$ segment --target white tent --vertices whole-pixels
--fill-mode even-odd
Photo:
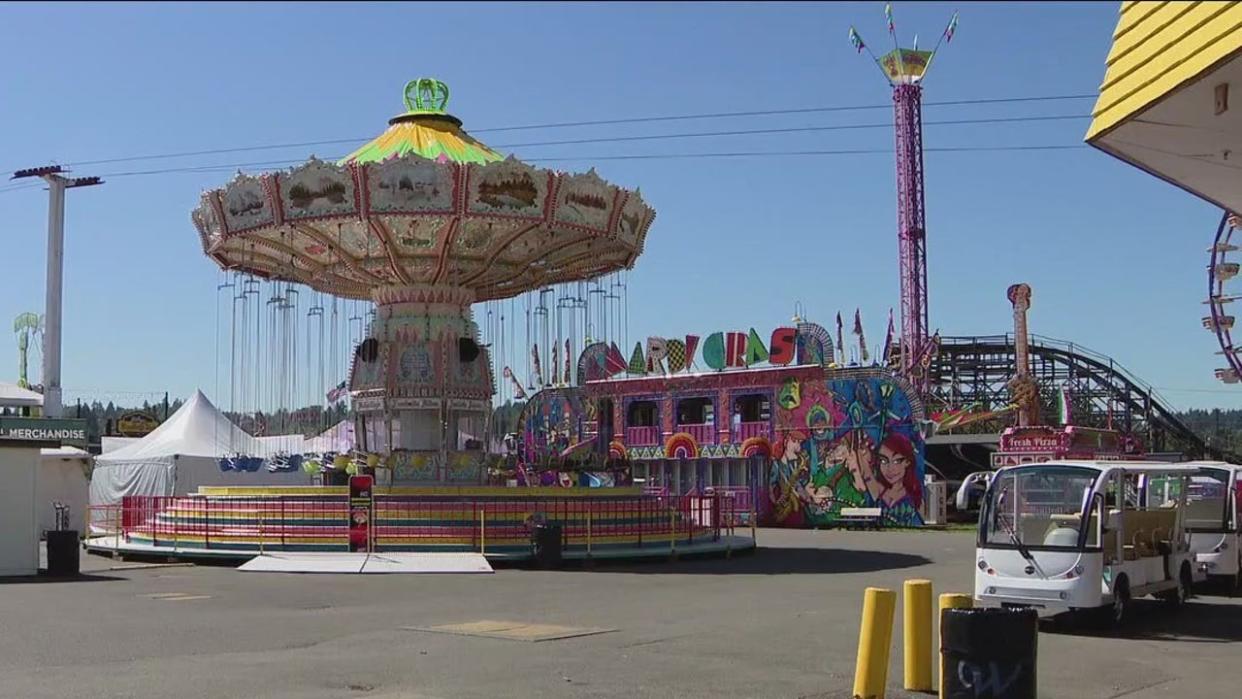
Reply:
[[[342,453],[351,451],[356,446],[353,420],[346,419],[313,438],[306,440],[304,447],[304,453],[316,453],[335,452]]]
[[[257,454],[265,457],[280,454],[300,454],[304,452],[305,437],[299,433],[290,435],[275,435],[256,438],[262,453]]]
[[[43,405],[43,397],[40,393],[12,384],[0,382],[0,407],[38,407]]]
[[[36,508],[39,532],[55,528],[55,501],[69,506],[69,528],[83,533],[86,520],[91,464],[90,453],[74,447],[42,448],[36,484]]]
[[[119,450],[139,441],[142,438],[136,437],[117,437],[101,436],[101,453],[108,454]]]
[[[232,455],[265,456],[276,452],[232,423],[199,391],[175,413],[145,437],[120,449],[97,457],[90,487],[91,505],[117,504],[124,495],[146,495],[167,496],[193,493],[201,486],[310,485],[310,476],[299,472],[269,472],[265,466],[255,471],[224,470],[220,465],[221,458]]]

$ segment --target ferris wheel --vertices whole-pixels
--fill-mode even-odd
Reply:
[[[1226,384],[1237,384],[1242,378],[1242,347],[1235,346],[1231,334],[1236,318],[1226,312],[1224,307],[1242,296],[1226,293],[1225,284],[1238,275],[1242,265],[1229,259],[1229,254],[1239,250],[1239,245],[1232,243],[1232,237],[1242,225],[1242,218],[1226,211],[1218,227],[1213,246],[1209,250],[1211,257],[1208,268],[1209,296],[1205,304],[1209,305],[1210,314],[1202,319],[1204,328],[1215,333],[1222,349],[1217,353],[1224,355],[1229,367],[1215,369],[1215,376]]]

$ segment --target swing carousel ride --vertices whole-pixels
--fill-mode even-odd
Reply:
[[[324,474],[318,485],[213,486],[170,498],[130,497],[119,507],[117,549],[177,548],[181,555],[241,555],[255,551],[473,551],[508,558],[531,558],[535,525],[550,520],[561,527],[565,557],[666,555],[671,551],[723,551],[753,546],[753,539],[732,536],[721,528],[733,524],[717,496],[658,497],[623,481],[610,488],[500,488],[485,484],[492,410],[494,361],[516,342],[517,298],[523,294],[533,390],[569,383],[574,337],[608,338],[621,326],[625,282],[614,274],[634,265],[655,214],[638,193],[602,181],[594,172],[571,174],[536,168],[500,154],[467,134],[447,111],[448,89],[442,82],[419,78],[405,87],[405,112],[391,119],[387,131],[335,164],[312,159],[290,171],[237,176],[224,187],[206,192],[192,215],[205,253],[224,270],[218,298],[233,301],[227,360],[231,411],[255,433],[270,428],[263,421],[319,392],[348,366],[347,379],[326,393],[330,405],[348,394],[354,412],[355,453],[320,461],[307,453],[302,470]],[[501,396],[524,397],[525,390],[507,365]],[[533,338],[552,348],[550,371],[540,366]],[[471,306],[485,305],[484,328],[475,323]],[[300,349],[298,319],[305,310],[306,344]],[[373,476],[374,481],[338,478],[347,473]],[[236,470],[224,459],[220,470]]]
[[[392,118],[386,131],[335,164],[313,158],[289,171],[252,176],[239,174],[225,187],[205,193],[193,216],[206,255],[252,285],[258,277],[286,287],[275,299],[287,303],[294,284],[340,299],[374,303],[370,322],[354,350],[347,382],[357,420],[358,448],[383,457],[394,482],[477,481],[485,446],[483,438],[494,392],[489,348],[481,347],[471,305],[508,299],[533,290],[542,295],[554,285],[591,280],[634,265],[655,214],[638,193],[609,184],[594,173],[572,174],[536,168],[492,150],[462,129],[462,122],[445,111],[450,93],[442,82],[420,78],[405,86],[405,112]],[[494,303],[488,305],[488,325],[493,325]]]

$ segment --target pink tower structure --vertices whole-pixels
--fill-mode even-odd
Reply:
[[[925,211],[921,109],[922,87],[914,82],[896,84],[893,91],[895,127],[898,238],[899,248],[901,320],[901,372],[909,378],[918,380],[920,386],[925,375],[921,370],[921,359],[930,351],[929,338]]]
[[[956,12],[932,51],[919,51],[916,38],[912,49],[898,47],[890,3],[885,4],[885,17],[895,47],[888,53],[877,58],[852,26],[849,35],[851,42],[859,52],[866,51],[881,69],[893,90],[897,195],[897,208],[901,319],[900,372],[922,392],[927,389],[927,366],[935,349],[935,342],[929,334],[926,236],[921,106],[922,92],[921,83],[942,41],[951,41],[957,24]]]

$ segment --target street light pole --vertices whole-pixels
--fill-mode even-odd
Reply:
[[[63,415],[61,375],[61,343],[64,248],[64,212],[65,190],[69,188],[98,185],[104,183],[99,177],[69,178],[63,176],[65,169],[57,165],[16,171],[11,179],[39,177],[49,185],[47,266],[43,344],[42,382],[43,386],[43,413],[45,417],[59,418]]]

